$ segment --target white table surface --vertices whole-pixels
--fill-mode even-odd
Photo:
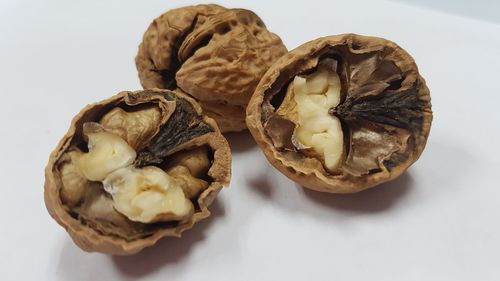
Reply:
[[[131,257],[114,257],[96,253],[85,253],[75,246],[65,231],[49,217],[43,201],[43,170],[50,152],[68,128],[71,118],[86,104],[103,99],[120,91],[140,88],[133,60],[143,33],[152,19],[170,8],[195,2],[191,1],[72,1],[56,0],[32,1],[0,0],[0,171],[2,180],[0,210],[0,280],[357,280],[500,280],[500,132],[500,4],[490,1],[447,1],[437,4],[430,1],[293,1],[219,1],[226,6],[250,8],[261,16],[270,30],[279,34],[290,49],[319,36],[350,32],[386,37],[398,43],[414,56],[430,88],[435,116],[427,147],[419,161],[397,180],[355,195],[328,195],[305,190],[270,167],[248,133],[229,135],[233,150],[233,176],[230,188],[222,191],[213,209],[213,216],[186,233],[182,239],[163,239],[157,245]]]

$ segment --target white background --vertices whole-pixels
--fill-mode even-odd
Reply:
[[[270,30],[279,34],[290,49],[319,36],[349,32],[386,37],[398,43],[414,56],[430,88],[435,116],[428,145],[420,160],[395,181],[355,195],[330,195],[304,190],[270,167],[248,133],[229,135],[233,151],[233,176],[230,189],[223,190],[213,208],[213,216],[186,233],[182,239],[163,239],[157,245],[131,257],[113,257],[96,253],[85,253],[75,246],[65,231],[50,218],[43,203],[43,170],[51,151],[67,129],[71,118],[85,105],[108,97],[120,91],[140,88],[133,60],[145,29],[154,18],[170,8],[195,2],[189,1],[75,1],[55,0],[33,1],[0,0],[0,170],[1,176],[0,217],[0,280],[366,280],[500,280],[500,147],[500,4],[490,1],[383,1],[247,1],[219,1],[226,6],[250,8],[261,16]]]

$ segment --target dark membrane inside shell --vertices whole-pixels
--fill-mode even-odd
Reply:
[[[158,164],[162,162],[164,157],[170,154],[172,149],[195,138],[214,131],[209,125],[202,120],[201,116],[198,115],[187,101],[180,99],[176,100],[176,107],[174,112],[166,123],[162,125],[159,132],[150,142],[143,151],[140,152],[134,164],[139,167],[145,166],[151,164]],[[167,100],[172,97],[166,96]]]

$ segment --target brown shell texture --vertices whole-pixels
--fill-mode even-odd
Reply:
[[[50,214],[59,224],[65,228],[75,243],[85,251],[94,251],[116,255],[130,255],[156,243],[161,238],[167,236],[180,237],[182,232],[191,228],[194,224],[210,215],[209,207],[222,187],[229,185],[230,177],[231,155],[229,145],[221,133],[215,121],[203,114],[202,110],[195,100],[184,94],[167,90],[152,89],[133,92],[125,91],[103,101],[87,106],[73,118],[69,129],[50,156],[45,172],[44,200]],[[178,154],[190,149],[204,148],[200,151],[210,151],[209,158],[211,163],[204,179],[210,184],[197,197],[192,199],[195,209],[194,213],[186,219],[178,222],[158,222],[151,224],[133,222],[117,212],[113,208],[107,201],[111,200],[104,191],[100,182],[90,182],[84,195],[75,191],[80,186],[70,186],[66,189],[70,194],[62,194],[63,182],[62,178],[74,172],[69,169],[61,169],[71,158],[71,148],[82,148],[85,142],[84,131],[86,125],[95,123],[105,114],[116,108],[125,108],[126,110],[156,106],[162,111],[160,127],[153,130],[146,126],[147,132],[154,131],[156,134],[139,139],[145,143],[138,144],[139,149],[135,165],[152,165],[170,157],[176,159]],[[106,122],[120,125],[114,115]],[[160,122],[155,114],[151,119]],[[84,196],[83,204],[78,198]],[[63,183],[72,185],[71,180]],[[137,123],[132,123],[135,129]],[[137,122],[135,118],[130,122]]]
[[[247,126],[271,164],[291,179],[304,186],[319,191],[337,193],[349,193],[361,191],[397,177],[419,158],[425,146],[430,130],[432,119],[430,93],[412,57],[395,43],[381,38],[352,34],[324,37],[305,43],[282,57],[266,72],[256,89],[247,109]],[[307,155],[292,145],[290,139],[294,126],[289,120],[280,118],[276,113],[281,103],[287,99],[287,87],[296,75],[308,74],[315,70],[319,63],[325,58],[337,60],[339,65],[337,71],[341,80],[341,102],[332,113],[341,120],[344,133],[345,156],[337,173],[328,173],[319,159]]]
[[[276,34],[269,32],[261,19],[252,11],[241,9],[229,9],[216,5],[197,5],[170,10],[154,20],[146,30],[136,58],[136,63],[141,83],[144,88],[180,89],[198,100],[206,114],[216,120],[222,132],[240,131],[246,129],[245,120],[245,110],[249,100],[262,76],[273,63],[288,51]]]

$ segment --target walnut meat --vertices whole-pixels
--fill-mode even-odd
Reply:
[[[412,57],[399,46],[385,39],[351,34],[345,34],[320,38],[304,44],[280,58],[263,76],[247,109],[247,126],[270,162],[285,175],[304,186],[315,190],[336,193],[350,193],[360,191],[397,177],[419,158],[424,148],[430,130],[432,115],[429,91]]]
[[[270,66],[275,61],[287,51],[280,38],[267,30],[262,20],[252,11],[241,9],[229,9],[216,5],[196,5],[170,10],[154,20],[145,33],[136,58],[136,64],[142,86],[146,88],[179,89],[198,100],[206,114],[216,120],[222,132],[240,131],[245,129],[245,109],[261,77]]]
[[[153,245],[163,236],[180,236],[182,232],[192,227],[196,222],[209,216],[209,207],[222,187],[229,185],[231,156],[229,146],[214,120],[202,114],[200,106],[191,98],[183,94],[166,90],[147,90],[134,92],[123,92],[111,98],[84,108],[73,120],[69,130],[52,153],[45,171],[45,204],[51,216],[65,228],[78,246],[85,250],[121,255],[136,253],[145,247]]]

